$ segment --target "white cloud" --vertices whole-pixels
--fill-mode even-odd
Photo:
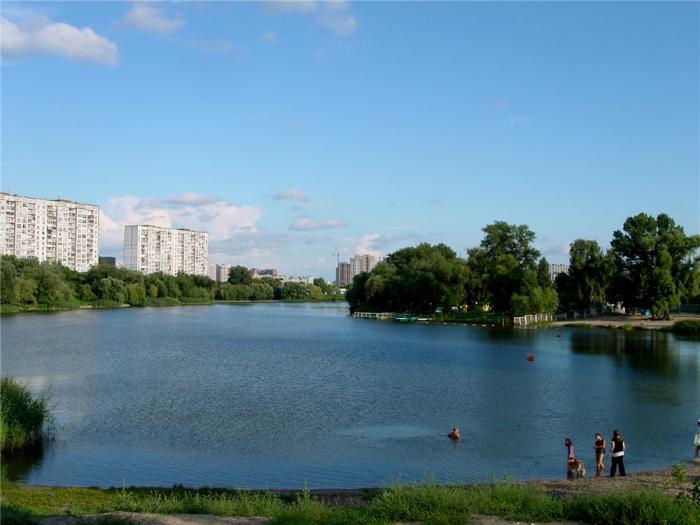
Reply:
[[[160,7],[156,7],[150,3],[140,2],[136,2],[121,22],[122,26],[138,29],[145,32],[163,36],[171,34],[177,31],[184,26],[185,22],[180,18],[168,17]]]
[[[316,1],[311,0],[266,0],[262,2],[265,9],[271,12],[281,14],[288,14],[293,13],[310,15],[314,17],[317,24],[329,30],[337,36],[342,37],[348,36],[354,32],[358,26],[356,19],[347,13],[348,9],[348,2],[344,0]]]
[[[71,60],[89,62],[107,65],[116,65],[118,60],[118,49],[115,43],[97,34],[89,27],[80,28],[61,22],[51,22],[45,18],[41,18],[31,25],[22,27],[3,17],[0,21],[0,41],[3,58],[18,58],[31,55],[52,54],[62,56]]]
[[[272,197],[273,200],[295,200],[299,201],[308,202],[310,198],[301,190],[296,188],[292,188],[283,192],[279,192]]]
[[[100,208],[100,237],[102,246],[116,248],[123,244],[123,227],[127,225],[146,224],[167,227],[184,227],[208,232],[210,241],[224,241],[242,231],[254,231],[256,223],[262,215],[261,210],[252,206],[241,206],[222,200],[209,198],[195,193],[184,193],[168,199],[146,199],[134,196],[122,196],[109,199],[106,206]]]
[[[377,233],[369,233],[364,235],[359,242],[355,249],[355,254],[360,255],[364,255],[381,256],[381,252],[377,248],[377,244],[380,239],[380,235]]]
[[[261,37],[261,41],[268,43],[276,43],[278,40],[278,34],[273,31],[269,31],[264,33]]]
[[[533,122],[533,120],[527,117],[521,116],[513,116],[509,118],[507,122],[509,126],[516,126],[528,124]]]
[[[347,225],[342,222],[334,220],[327,220],[315,221],[308,218],[301,218],[294,221],[289,227],[290,230],[297,231],[313,231],[325,229],[335,229],[344,227]]]

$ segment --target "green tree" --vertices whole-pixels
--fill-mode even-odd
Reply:
[[[251,275],[249,271],[246,267],[239,265],[230,268],[229,271],[228,282],[234,285],[238,284],[243,285],[248,285],[252,284],[253,280]]]
[[[600,247],[596,241],[577,239],[570,246],[570,257],[568,274],[559,274],[556,279],[556,288],[560,298],[562,308],[567,310],[584,309],[604,305],[607,301],[607,290],[609,282],[609,264]]]
[[[622,230],[615,231],[611,243],[611,259],[615,274],[613,281],[612,295],[623,302],[627,308],[651,308],[655,317],[668,318],[671,309],[693,296],[698,286],[699,259],[696,252],[700,246],[700,236],[696,235],[689,236],[685,235],[683,228],[679,226],[666,214],[660,214],[656,218],[643,213],[626,219]]]
[[[96,297],[93,291],[91,286],[88,284],[81,284],[79,290],[79,298],[84,301],[92,301],[96,299]]]
[[[99,299],[116,302],[122,304],[126,302],[127,298],[127,291],[126,287],[122,281],[112,277],[106,277],[99,280],[97,286],[96,294]]]
[[[17,291],[19,304],[28,304],[33,305],[37,303],[37,283],[33,279],[27,278],[17,278]]]
[[[127,285],[127,303],[133,306],[144,306],[146,297],[146,291],[144,285],[135,283]]]
[[[513,312],[514,308],[521,309],[529,306],[517,297],[528,297],[530,293],[531,283],[536,283],[536,261],[540,254],[532,245],[536,235],[525,225],[512,225],[502,221],[498,221],[483,228],[485,235],[479,247],[468,250],[468,260],[472,289],[478,290],[475,281],[483,287],[482,300],[489,302],[497,312]],[[530,280],[530,276],[534,276],[534,281]]]
[[[537,282],[539,287],[544,288],[542,289],[552,287],[553,284],[550,275],[550,265],[546,258],[542,257],[539,261],[537,267],[536,274],[537,272]]]
[[[18,277],[15,265],[12,256],[3,256],[0,260],[0,304],[13,305],[18,303],[19,297],[17,287],[17,281]]]

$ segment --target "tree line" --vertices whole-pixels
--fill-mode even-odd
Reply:
[[[312,301],[343,300],[343,296],[335,285],[327,283],[322,279],[315,279],[313,284],[286,282],[270,277],[252,279],[247,268],[241,266],[231,267],[228,282],[218,283],[207,276],[193,275],[181,273],[175,276],[162,273],[145,274],[100,263],[84,273],[79,273],[59,264],[38,261],[31,258],[21,259],[8,255],[0,257],[0,301],[5,311],[41,308],[71,308],[86,304],[105,307],[126,304],[133,306],[162,305],[185,303],[203,303],[215,301],[307,300]]]
[[[596,241],[579,239],[570,244],[569,272],[558,274],[552,283],[549,263],[533,245],[536,235],[526,226],[497,221],[483,228],[484,236],[479,246],[468,250],[466,258],[461,258],[445,244],[432,245],[425,243],[401,249],[389,255],[370,272],[355,276],[345,296],[353,310],[377,310],[425,312],[465,305],[472,309],[487,308],[498,313],[516,315],[585,309],[618,303],[631,310],[649,309],[656,318],[668,318],[672,309],[684,303],[700,303],[700,258],[696,255],[700,244],[700,235],[689,235],[665,213],[654,217],[642,213],[626,219],[622,229],[613,233],[609,249],[605,253]]]

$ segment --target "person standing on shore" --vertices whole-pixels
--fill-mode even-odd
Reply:
[[[698,419],[697,422],[697,426],[695,431],[694,440],[695,449],[694,456],[694,460],[698,460],[700,452],[700,419]]]
[[[595,433],[595,441],[593,447],[595,451],[596,465],[596,475],[599,477],[604,469],[604,457],[606,445],[606,442],[600,433]]]
[[[615,477],[616,471],[619,466],[619,476],[626,476],[624,464],[624,459],[625,443],[619,431],[615,430],[613,433],[610,450],[612,459],[611,460],[611,464],[610,477]]]

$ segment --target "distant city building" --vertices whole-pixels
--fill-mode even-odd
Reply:
[[[229,265],[208,264],[208,274],[209,278],[218,282],[226,282],[228,279]]]
[[[99,229],[99,206],[79,203],[62,199],[48,200],[0,193],[0,253],[21,258],[36,258],[39,262],[48,261],[59,263],[78,272],[86,271],[98,263]]]
[[[216,276],[215,280],[218,282],[224,282],[228,281],[229,273],[229,266],[227,265],[217,265],[216,268]]]
[[[558,274],[563,273],[568,273],[569,269],[569,264],[550,264],[550,278],[552,282],[553,282]]]
[[[251,268],[249,271],[252,277],[255,278],[266,277],[270,277],[277,278],[278,274],[277,269],[274,268],[264,269]]]
[[[105,256],[99,256],[98,260],[99,264],[103,264],[108,265],[114,267],[116,267],[116,259],[115,257]]]
[[[336,271],[336,284],[339,286],[345,286],[351,283],[352,279],[351,274],[351,267],[350,263],[344,262],[339,262]]]
[[[208,275],[208,233],[184,229],[176,229],[147,225],[134,225],[124,227],[124,264],[126,268],[148,274],[156,272],[161,272],[172,275],[182,272],[195,275]]]
[[[381,261],[380,257],[369,255],[356,255],[350,258],[350,277],[351,279],[355,276],[363,272],[369,272]]]

